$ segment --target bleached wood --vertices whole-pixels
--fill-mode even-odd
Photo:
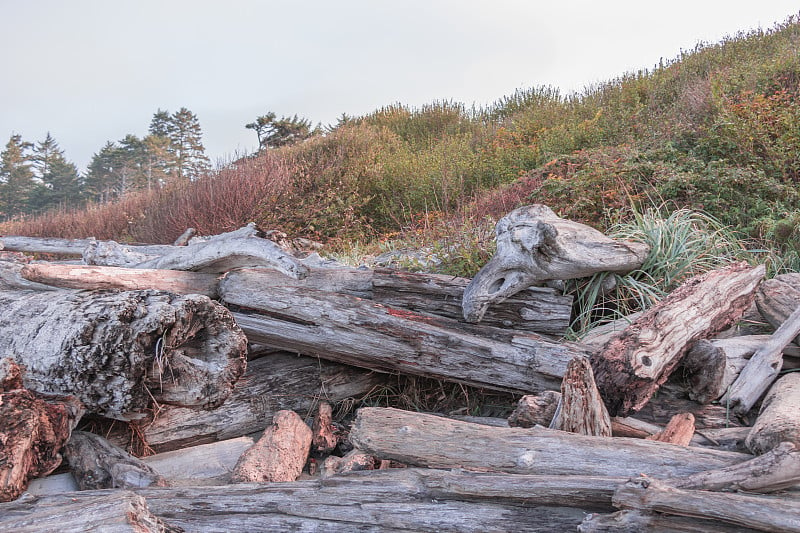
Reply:
[[[769,451],[782,442],[788,441],[800,447],[800,373],[794,372],[785,375],[776,381],[767,394],[762,403],[758,417],[746,439],[746,445],[754,453],[760,454]]]
[[[495,389],[530,392],[557,388],[567,364],[575,356],[586,355],[581,346],[570,343],[557,343],[529,333],[521,334],[500,330],[499,335],[509,340],[503,341],[462,332],[458,321],[384,306],[357,298],[297,287],[274,288],[268,292],[226,298],[226,303],[245,306],[258,312],[235,312],[234,316],[251,341],[334,361],[384,372],[398,372],[457,381],[471,385]],[[220,290],[226,295],[224,279]]]
[[[641,266],[649,252],[649,246],[643,243],[628,241],[616,241],[585,225],[560,218],[550,209],[544,205],[536,204],[516,209],[500,220],[496,227],[497,250],[494,256],[479,272],[465,290],[463,300],[463,315],[467,321],[476,322],[481,320],[488,307],[526,288],[550,280],[560,280],[584,277],[600,272],[628,272]]]
[[[630,509],[721,521],[732,525],[776,533],[800,532],[800,507],[794,502],[781,498],[678,489],[653,479],[631,480],[616,490],[613,500],[615,506],[625,509]]]
[[[79,398],[89,412],[120,419],[140,418],[153,398],[160,403],[209,407],[218,405],[227,398],[245,367],[246,339],[227,310],[206,297],[198,295],[181,296],[154,291],[101,292],[71,291],[42,292],[0,291],[0,351],[26,366],[25,387],[41,392],[73,394]]]
[[[93,239],[66,239],[47,237],[9,236],[0,236],[1,250],[34,253],[42,253],[64,255],[81,255],[88,246],[97,241]],[[161,255],[172,248],[167,245],[126,245],[133,251],[146,255]]]
[[[458,468],[502,471],[511,473],[547,475],[631,476],[643,473],[655,477],[677,477],[713,468],[727,466],[749,459],[750,455],[686,447],[640,439],[593,437],[540,428],[497,428],[393,409],[381,408],[361,408],[353,425],[349,437],[352,444],[366,453],[412,465],[440,468]]]
[[[150,289],[166,291],[178,294],[200,294],[213,298],[217,297],[218,276],[214,274],[161,269],[140,269],[104,266],[84,265],[68,265],[52,263],[32,263],[21,268],[21,274],[24,279],[41,284],[65,288],[95,290],[119,289],[124,290],[143,290]]]
[[[755,352],[721,401],[730,406],[738,413],[747,413],[775,380],[782,366],[783,350],[800,331],[800,301],[796,309],[761,348]]]
[[[0,530],[17,533],[37,533],[48,532],[71,533],[101,532],[106,533],[180,533],[180,529],[174,528],[155,516],[150,510],[144,497],[126,490],[74,492],[69,496],[58,495],[27,498],[10,503],[0,504]]]
[[[611,339],[600,352],[592,355],[591,361],[596,383],[611,416],[627,416],[640,410],[679,364],[683,356],[694,341],[709,337],[727,327],[747,309],[752,301],[754,291],[766,271],[763,266],[751,267],[744,263],[738,263],[688,280],[658,304],[648,310],[617,336]]]

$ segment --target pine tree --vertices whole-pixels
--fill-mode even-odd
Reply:
[[[210,163],[205,154],[205,150],[202,141],[202,130],[196,116],[185,107],[171,115],[167,130],[170,141],[169,151],[172,155],[174,160],[173,175],[177,180],[194,180],[207,173],[210,168]]]
[[[31,196],[30,204],[33,209],[40,209],[58,205],[71,204],[76,204],[82,200],[81,180],[76,166],[65,158],[63,151],[48,131],[46,138],[37,144],[34,150],[32,158],[34,168],[38,182]]]
[[[88,196],[102,202],[110,200],[123,193],[127,176],[124,170],[123,151],[114,142],[108,141],[99,152],[94,154],[89,164],[85,182],[85,190]]]
[[[21,135],[12,134],[4,150],[0,155],[0,214],[7,217],[16,215],[24,212],[28,206],[31,196],[36,184],[30,162],[31,158],[29,151],[33,144],[23,141]]]
[[[259,145],[259,150],[269,148],[273,148],[295,143],[305,139],[317,132],[318,128],[312,130],[310,121],[306,119],[298,117],[296,114],[292,117],[282,117],[277,120],[274,112],[268,112],[267,114],[257,117],[256,121],[245,126],[248,129],[253,129],[257,134]]]

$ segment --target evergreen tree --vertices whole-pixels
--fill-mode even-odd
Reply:
[[[33,147],[31,143],[23,141],[21,135],[12,134],[4,150],[0,155],[0,214],[7,217],[16,215],[24,212],[28,206],[31,196],[36,184],[30,162],[31,158],[29,151]]]
[[[64,204],[77,204],[81,199],[81,182],[77,167],[66,159],[63,151],[48,131],[46,138],[36,145],[32,158],[33,164],[38,182],[31,197],[30,204],[32,208],[39,209]]]
[[[205,150],[202,141],[202,131],[197,117],[186,108],[182,108],[170,116],[170,120],[166,127],[170,144],[168,150],[173,157],[174,165],[171,172],[176,179],[185,180],[183,179],[194,180],[207,173],[210,168],[210,163],[205,154]]]
[[[172,120],[168,112],[160,109],[159,108],[155,114],[154,114],[149,127],[149,134],[152,135],[168,138],[170,133],[170,127]]]
[[[88,196],[102,202],[107,201],[123,193],[127,182],[128,172],[124,159],[125,155],[123,150],[113,142],[109,141],[100,151],[94,154],[89,164],[85,181],[85,190]]]
[[[317,132],[318,128],[311,130],[311,122],[306,119],[298,117],[296,114],[292,117],[282,117],[278,120],[274,112],[268,112],[267,114],[257,117],[256,121],[245,126],[248,129],[253,129],[257,134],[259,145],[259,150],[269,148],[273,148],[295,143],[305,139]]]

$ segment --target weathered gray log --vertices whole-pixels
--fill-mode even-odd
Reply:
[[[73,433],[64,448],[64,456],[69,464],[80,490],[88,490],[110,488],[137,488],[149,486],[167,486],[167,482],[159,473],[139,459],[129,454],[100,436],[92,433],[78,431]]]
[[[626,510],[608,514],[596,513],[588,515],[578,527],[578,531],[584,533],[638,533],[652,531],[662,533],[707,533],[712,531],[716,533],[750,533],[758,530],[731,525],[714,520],[644,512],[633,510]]]
[[[25,386],[35,391],[76,395],[90,412],[121,419],[140,418],[152,401],[188,406],[214,407],[225,400],[245,368],[246,339],[225,308],[204,296],[179,296],[153,291],[103,292],[82,292],[66,291],[33,293],[2,291],[0,295],[0,351],[26,366]]]
[[[412,273],[383,268],[376,268],[373,277],[373,299],[387,306],[405,308],[425,313],[430,313],[460,320],[463,316],[461,304],[465,288],[469,285],[470,279],[436,274]],[[487,325],[561,336],[566,332],[571,320],[572,296],[560,295],[553,289],[545,287],[537,287],[519,291],[515,297],[506,299],[488,309],[481,321]]]
[[[608,510],[611,494],[622,479],[581,476],[520,476],[492,473],[453,472],[410,468],[356,472],[323,480],[308,480],[286,483],[174,489],[141,489],[136,492],[145,496],[151,510],[172,524],[190,531],[323,531],[327,532],[352,531],[448,531],[457,532],[572,531],[584,517],[584,510]]]
[[[561,393],[561,407],[557,422],[553,426],[560,430],[585,435],[611,437],[612,433],[611,421],[602,399],[595,384],[590,364],[586,358],[576,358],[569,363],[562,382]]]
[[[43,253],[63,255],[75,255],[79,256],[93,243],[98,241],[94,239],[70,239],[16,236],[1,236],[0,240],[1,250],[34,253]],[[144,255],[160,255],[173,248],[167,245],[127,245],[128,248]]]
[[[585,225],[559,218],[549,207],[537,204],[516,209],[500,220],[496,227],[497,253],[479,272],[465,290],[463,300],[463,315],[468,322],[479,322],[489,306],[506,298],[526,288],[550,280],[560,280],[584,277],[600,272],[628,272],[641,266],[649,252],[649,246],[643,243],[616,241]]]
[[[123,428],[116,429],[107,437],[117,445],[139,450],[142,438],[149,447],[158,452],[238,437],[262,431],[267,427],[277,411],[287,408],[307,415],[321,398],[334,403],[350,398],[359,398],[383,382],[383,375],[325,361],[283,353],[275,353],[250,361],[246,371],[225,403],[213,410],[201,410],[180,407],[162,406],[155,418],[139,422],[136,434],[131,434]]]
[[[742,262],[690,279],[674,291],[658,304],[648,310],[620,334],[609,341],[601,352],[592,355],[591,360],[596,382],[611,416],[626,416],[641,409],[677,366],[690,345],[696,340],[709,337],[728,326],[740,316],[752,301],[754,290],[764,274],[764,266],[750,267]]]
[[[682,479],[673,480],[668,483],[677,488],[722,491],[773,492],[800,486],[800,452],[794,444],[789,442],[783,442],[771,450],[750,460],[724,468],[697,473]]]
[[[690,413],[679,413],[674,416],[663,430],[645,438],[651,440],[670,443],[683,446],[688,446],[691,441],[695,431],[694,416]]]
[[[518,334],[492,327],[508,341],[500,341],[459,331],[463,325],[454,320],[389,307],[352,297],[297,287],[275,288],[266,293],[226,296],[226,303],[255,309],[257,313],[234,312],[237,322],[243,329],[251,342],[257,342],[304,354],[384,372],[398,372],[461,382],[469,385],[527,393],[557,388],[567,364],[573,357],[587,355],[579,345],[553,342],[532,334]],[[221,290],[226,295],[224,279]]]
[[[643,313],[637,312],[595,327],[588,331],[581,337],[580,342],[597,349],[600,349],[612,338],[620,334]]]
[[[352,296],[368,299],[372,299],[372,283],[374,271],[367,269],[343,268],[309,268],[308,275],[301,279],[293,279],[276,270],[267,268],[244,268],[231,271],[226,274],[223,286],[224,293],[222,297],[243,298],[255,292],[268,292],[276,287],[296,286],[330,292],[345,294]]]
[[[762,402],[759,415],[746,440],[746,444],[753,453],[760,454],[769,451],[782,442],[787,441],[800,447],[800,373],[793,372],[785,375],[775,382]]]
[[[353,449],[342,457],[330,455],[324,460],[320,470],[320,476],[324,479],[335,475],[367,470],[374,470],[377,466],[375,457],[364,453],[356,449]]]
[[[167,252],[154,257],[146,257],[137,251],[110,241],[102,243],[94,242],[89,245],[82,255],[86,264],[142,268],[151,268],[221,273],[235,268],[265,266],[278,270],[290,277],[301,278],[307,275],[308,269],[295,258],[272,241],[259,237],[259,233],[252,224],[236,231],[220,234],[203,241],[193,241],[186,246],[171,246]]]
[[[613,500],[615,507],[706,519],[717,520],[737,526],[775,533],[780,532],[800,532],[800,505],[780,498],[679,489],[674,488],[661,481],[647,478],[630,481],[616,490]]]
[[[786,273],[764,281],[759,288],[756,294],[756,306],[763,317],[776,329],[780,327],[800,304],[800,273]],[[794,338],[796,344],[800,344],[800,335]]]
[[[26,263],[10,255],[11,253],[0,252],[3,257],[0,257],[0,290],[4,291],[9,290],[46,290],[48,291],[57,290],[56,287],[34,282],[27,279],[22,275],[22,271]]]
[[[166,291],[178,294],[200,294],[213,298],[217,297],[218,276],[214,274],[162,269],[140,269],[104,266],[84,265],[69,265],[53,263],[33,263],[21,267],[21,276],[26,280],[43,284],[45,288],[53,288],[48,286],[77,289],[98,290],[116,289],[127,290],[143,290],[150,289]]]
[[[312,430],[294,411],[281,410],[274,415],[272,425],[268,427],[258,441],[241,456],[234,469],[232,476],[233,482],[284,482],[295,481],[302,472],[309,455],[312,437]]]
[[[185,246],[189,244],[190,239],[196,235],[197,231],[195,228],[189,227],[173,242],[173,246]]]
[[[737,413],[745,413],[751,409],[762,395],[770,386],[778,375],[782,366],[783,350],[800,331],[800,302],[796,309],[774,333],[766,343],[755,352],[723,398],[723,403],[732,407]]]
[[[366,453],[412,465],[436,468],[458,468],[501,471],[511,473],[545,475],[631,476],[643,473],[655,477],[678,477],[712,468],[727,466],[749,459],[750,455],[686,447],[640,439],[593,437],[540,428],[496,428],[392,409],[380,408],[361,408],[348,436],[352,444]]]
[[[79,493],[72,493],[68,496],[60,495],[24,498],[15,502],[0,504],[0,530],[18,533],[38,533],[47,532],[80,533],[94,531],[112,533],[181,533],[183,529],[171,526],[155,516],[148,507],[144,497],[125,490],[91,491]]]
[[[59,452],[83,414],[83,409],[78,400],[71,396],[47,396],[34,393],[26,389],[16,389],[0,392],[0,502],[15,500],[25,489],[29,480],[34,477],[47,475],[60,465],[61,459]]]

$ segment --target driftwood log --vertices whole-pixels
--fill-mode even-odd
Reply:
[[[596,387],[590,363],[586,358],[576,358],[569,363],[563,379],[561,390],[561,406],[558,421],[551,425],[559,430],[586,435],[612,437],[612,426],[611,421],[602,399]]]
[[[800,273],[788,273],[779,275],[762,283],[757,291],[755,303],[761,315],[776,329],[780,327],[800,304]],[[793,340],[800,345],[800,334]]]
[[[800,447],[800,373],[792,372],[778,379],[767,394],[762,403],[759,415],[746,440],[746,444],[753,453],[759,454],[767,452],[782,442],[787,441]]]
[[[388,307],[353,297],[297,287],[273,288],[269,292],[232,296],[226,291],[223,279],[222,290],[227,303],[252,310],[233,313],[236,319],[251,341],[334,361],[385,372],[397,372],[457,381],[470,385],[495,389],[528,392],[557,388],[567,364],[573,357],[587,355],[580,345],[550,341],[533,334],[517,334],[496,328],[487,328],[488,334],[480,336],[460,331],[464,325],[454,320]],[[494,330],[505,341],[491,339]]]
[[[80,403],[73,396],[61,397],[39,395],[25,389],[14,389],[0,392],[0,501],[10,501],[16,499],[25,489],[29,480],[34,477],[47,475],[61,464],[61,456],[59,452],[83,413]]]
[[[720,533],[753,533],[759,530],[723,523],[719,521],[657,513],[652,513],[633,510],[625,510],[609,514],[596,513],[588,515],[578,527],[578,531],[582,533],[639,533],[643,532],[676,533],[705,533],[709,532]]]
[[[497,428],[393,409],[379,408],[361,408],[349,435],[352,445],[366,453],[412,465],[436,468],[458,468],[502,471],[510,473],[545,475],[579,475],[624,477],[643,473],[655,477],[679,477],[713,468],[728,466],[749,459],[750,455],[686,447],[640,439],[593,437],[540,428]]]
[[[305,414],[311,412],[320,400],[336,403],[349,398],[359,398],[383,382],[382,375],[347,366],[284,353],[274,353],[249,362],[245,373],[239,381],[230,397],[220,406],[209,411],[182,407],[162,406],[153,417],[136,423],[135,432],[119,427],[111,432],[109,439],[117,445],[141,452],[141,445],[146,444],[154,451],[160,452],[233,438],[262,431],[269,425],[275,413],[284,408]]]
[[[260,439],[241,456],[234,469],[232,476],[233,482],[282,482],[295,481],[302,472],[309,455],[312,437],[312,431],[295,411],[283,410],[276,413],[271,426],[266,429]]]
[[[7,251],[64,255],[81,256],[88,247],[97,241],[94,239],[71,239],[16,236],[1,236],[0,241],[0,249]],[[174,247],[167,245],[127,245],[129,249],[145,256],[157,256],[168,252]]]
[[[725,404],[733,407],[734,411],[741,413],[749,411],[777,377],[782,366],[783,350],[800,331],[800,302],[798,302],[796,309],[774,333],[767,342],[755,352],[723,398]]]
[[[620,508],[697,518],[718,520],[735,526],[770,532],[800,532],[800,507],[796,503],[780,498],[679,489],[670,486],[661,481],[647,478],[630,481],[616,490],[613,500],[615,506]]]
[[[584,277],[600,272],[626,273],[640,267],[649,253],[649,247],[645,243],[616,241],[585,225],[560,218],[548,207],[537,204],[516,209],[500,220],[496,227],[497,250],[494,256],[479,272],[466,288],[463,298],[463,315],[467,321],[476,322],[481,320],[489,306],[506,298],[526,288],[550,280],[560,280]]]
[[[138,488],[150,486],[167,486],[166,480],[150,466],[99,436],[89,432],[75,431],[71,436],[64,449],[64,455],[80,490],[88,490],[110,488]]]
[[[764,274],[764,266],[753,267],[740,263],[692,278],[638,318],[619,335],[609,341],[601,352],[592,355],[591,360],[596,383],[611,416],[626,416],[641,409],[677,366],[691,344],[696,340],[709,337],[727,327],[747,309],[752,301],[754,291]]]
[[[76,395],[90,412],[121,419],[140,418],[152,401],[188,406],[210,407],[222,404],[245,369],[246,339],[225,308],[203,296],[180,296],[154,291],[101,292],[81,292],[65,291],[34,293],[2,291],[0,295],[0,351],[26,367],[25,386],[35,391]]]
[[[670,443],[684,446],[688,446],[691,441],[695,431],[695,417],[690,413],[679,413],[674,416],[663,430],[644,438],[651,440]]]

